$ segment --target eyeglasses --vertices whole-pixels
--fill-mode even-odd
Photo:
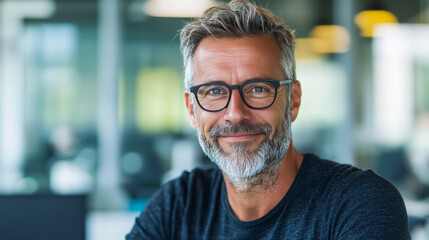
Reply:
[[[296,80],[283,80],[279,81],[266,79],[256,79],[247,81],[240,85],[230,85],[218,82],[208,83],[203,84],[190,87],[189,91],[195,95],[199,105],[203,110],[211,112],[217,112],[227,108],[231,98],[231,93],[233,89],[238,89],[242,100],[249,108],[256,109],[265,109],[271,106],[275,102],[278,86],[286,84],[292,83]]]

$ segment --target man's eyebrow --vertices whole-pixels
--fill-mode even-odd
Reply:
[[[265,77],[254,77],[256,78],[251,78],[244,81],[243,83],[248,81],[257,80],[271,80],[271,78]]]
[[[199,86],[199,84],[214,83],[220,83],[227,84],[226,81],[222,80],[203,80],[202,82],[198,84]]]
[[[211,83],[217,84],[215,83],[220,83],[228,85],[232,85],[225,82],[227,81],[221,80],[204,80],[200,83],[196,85]],[[240,85],[253,80],[272,80],[271,78],[263,77],[253,77],[255,78],[251,78],[247,79],[240,84],[237,85]],[[231,84],[234,85],[236,84]]]

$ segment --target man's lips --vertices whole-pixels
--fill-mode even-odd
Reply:
[[[238,134],[229,134],[220,136],[218,137],[226,141],[233,142],[245,141],[249,141],[253,140],[260,135],[262,134],[258,133],[260,134],[241,133],[236,133]]]

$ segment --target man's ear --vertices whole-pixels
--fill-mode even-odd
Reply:
[[[294,122],[298,115],[299,110],[301,103],[301,95],[302,97],[301,85],[299,81],[295,81],[293,84],[293,86],[291,94],[291,121]]]
[[[192,98],[192,96],[189,92],[185,92],[185,102],[188,114],[188,118],[192,127],[195,129],[197,128],[196,119],[195,120],[194,109],[194,102]]]

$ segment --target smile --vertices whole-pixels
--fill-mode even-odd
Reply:
[[[225,141],[230,142],[241,142],[254,140],[254,139],[263,134],[258,134],[242,133],[239,133],[235,134],[231,134],[220,136],[218,137]]]

